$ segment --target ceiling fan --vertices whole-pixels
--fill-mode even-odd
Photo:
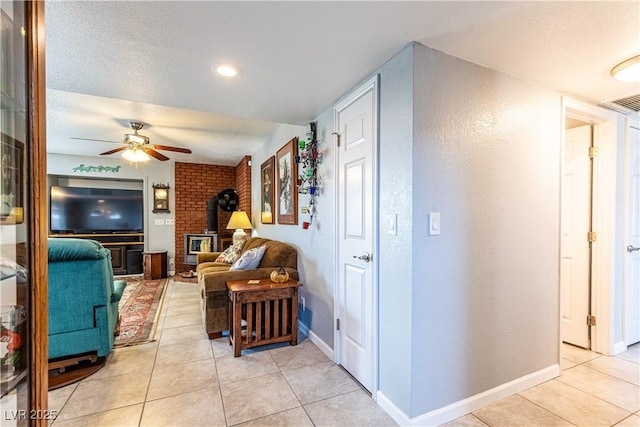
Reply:
[[[146,136],[140,134],[137,132],[143,128],[144,124],[136,121],[128,121],[129,126],[133,131],[133,133],[125,133],[122,138],[122,142],[106,140],[72,137],[74,139],[115,143],[122,144],[122,146],[99,154],[102,155],[108,155],[123,151],[123,157],[128,160],[136,162],[148,160],[150,156],[162,161],[166,161],[170,158],[155,150],[170,151],[188,154],[192,153],[191,149],[154,144],[150,144],[150,139]]]

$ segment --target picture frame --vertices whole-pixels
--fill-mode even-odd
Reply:
[[[298,138],[294,137],[276,152],[277,192],[277,218],[279,224],[284,224],[297,225],[297,191],[296,187],[297,179],[297,173],[296,152],[298,144]]]
[[[24,190],[23,182],[24,168],[24,143],[9,136],[3,133],[1,136],[0,159],[1,166],[0,185],[0,222],[3,223],[19,224],[23,223],[24,205],[24,200],[23,196]]]
[[[206,248],[211,248],[211,237],[197,236],[189,236],[188,247],[188,254],[192,254],[205,253],[210,252],[210,250],[202,250]]]
[[[272,156],[261,164],[261,222],[264,224],[273,224],[274,220],[273,213],[275,204],[274,203],[274,182],[275,156]]]

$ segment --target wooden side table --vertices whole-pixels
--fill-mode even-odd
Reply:
[[[282,283],[275,283],[267,279],[261,279],[259,284],[249,284],[247,280],[228,281],[227,286],[229,290],[229,338],[233,348],[235,357],[240,357],[242,349],[252,348],[256,346],[289,341],[293,346],[297,345],[298,298],[298,288],[303,285],[298,281],[292,280]],[[240,326],[243,318],[246,322],[246,328]]]
[[[147,280],[153,280],[167,277],[167,251],[149,251],[147,252],[143,252],[143,278]]]

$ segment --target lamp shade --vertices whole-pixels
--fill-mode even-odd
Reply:
[[[232,237],[232,241],[234,245],[241,241],[246,235],[244,229],[249,229],[252,227],[249,219],[246,212],[242,211],[234,211],[227,226],[227,229],[236,229]]]
[[[252,228],[252,226],[246,212],[244,211],[234,211],[226,228],[229,229],[248,229]]]

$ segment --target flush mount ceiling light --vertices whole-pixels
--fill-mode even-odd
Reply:
[[[217,75],[226,78],[235,78],[241,74],[240,68],[232,64],[228,63],[217,63],[212,68],[213,72]]]
[[[611,76],[616,79],[620,81],[627,82],[640,82],[640,55],[639,55],[622,62],[614,67],[611,71]]]

